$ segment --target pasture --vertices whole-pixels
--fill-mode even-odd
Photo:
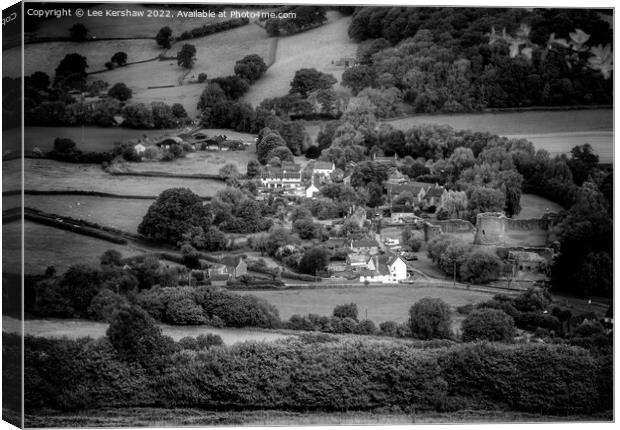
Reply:
[[[513,217],[516,219],[525,219],[540,218],[548,212],[557,213],[563,210],[562,206],[543,197],[532,194],[522,194],[520,202],[521,208],[521,212]]]
[[[474,304],[491,298],[493,294],[481,292],[438,287],[398,286],[386,286],[384,287],[370,287],[284,290],[278,291],[239,291],[238,294],[250,294],[266,300],[277,308],[282,319],[287,319],[296,314],[304,315],[311,313],[328,316],[332,315],[333,308],[337,305],[354,302],[358,305],[360,319],[369,319],[377,324],[386,321],[404,322],[408,320],[408,310],[416,302],[425,297],[440,298],[453,307],[468,304]]]
[[[129,176],[114,176],[104,171],[99,165],[85,164],[72,164],[43,159],[25,159],[25,189],[43,191],[90,191],[117,194],[156,197],[163,191],[170,188],[188,188],[201,197],[211,197],[226,186],[224,182],[218,180],[202,179],[168,178]],[[10,163],[19,162],[19,160],[14,160],[2,164]]]
[[[169,162],[146,161],[135,163],[123,163],[123,166],[130,171],[139,172],[143,172],[154,171],[175,174],[213,174],[217,175],[222,167],[227,164],[234,164],[242,175],[247,171],[247,165],[250,160],[257,160],[256,153],[253,148],[243,151],[198,151],[187,154],[186,157]]]
[[[96,338],[104,336],[109,325],[108,323],[75,319],[37,319],[33,320],[25,320],[24,325],[25,334],[34,336],[47,337],[67,337],[73,339],[87,337]],[[292,335],[258,329],[214,328],[210,326],[173,326],[165,324],[158,324],[161,328],[164,335],[170,336],[177,341],[184,337],[189,336],[195,337],[199,335],[211,333],[220,336],[225,344],[229,345],[239,342],[250,341],[263,342],[261,341],[271,342],[292,336]],[[21,324],[19,320],[3,315],[3,330],[11,332],[17,332],[21,330]]]
[[[44,72],[53,79],[56,68],[65,55],[76,53],[86,57],[88,66],[87,72],[105,70],[105,63],[109,61],[114,53],[121,51],[126,53],[128,57],[127,62],[141,61],[157,57],[162,51],[154,40],[138,39],[131,40],[120,40],[98,41],[85,43],[73,42],[51,42],[32,44],[25,44],[24,49],[24,75],[30,75],[38,71]],[[18,77],[20,72],[19,66],[21,59],[21,49],[17,47],[7,50],[3,55],[3,62],[5,66],[2,71],[4,76]],[[102,79],[103,75],[98,74],[91,76],[92,80]],[[118,81],[107,81],[112,85]]]
[[[109,249],[119,250],[125,257],[142,254],[145,250],[129,245],[121,245],[63,230],[34,223],[26,220],[24,226],[24,269],[26,274],[40,274],[49,266],[53,266],[60,272],[64,272],[71,265],[78,264],[99,265],[99,256]],[[21,238],[21,231],[19,222],[14,222],[3,225],[3,272],[14,273],[21,264],[20,248]]]
[[[249,91],[241,100],[257,107],[263,99],[286,95],[290,88],[290,84],[296,71],[303,68],[315,68],[320,71],[331,74],[340,82],[344,68],[331,63],[343,57],[354,57],[358,45],[349,40],[347,33],[350,17],[344,17],[337,12],[331,11],[327,13],[329,21],[324,25],[298,34],[279,38],[276,54],[276,61],[258,81],[252,85]],[[342,89],[339,84],[334,87]]]
[[[25,195],[25,206],[46,212],[96,223],[103,226],[110,227],[133,233],[137,233],[137,228],[148,209],[155,200],[137,199],[124,199],[94,196],[74,195]]]

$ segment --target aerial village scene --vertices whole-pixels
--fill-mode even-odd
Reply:
[[[24,308],[24,423],[30,427],[365,424],[613,420],[613,9],[592,9],[278,5],[84,4],[85,16],[77,17],[74,5],[27,3],[24,24],[24,144],[21,148],[19,79],[21,47],[3,39],[3,357],[6,362],[20,352],[21,302]],[[6,400],[22,387],[5,373],[3,419],[21,407]],[[20,236],[24,234],[24,291],[20,296]],[[41,13],[54,7],[62,17]],[[114,21],[103,12],[114,9]]]

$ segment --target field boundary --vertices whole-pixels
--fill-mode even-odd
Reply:
[[[33,190],[28,189],[24,190],[24,195],[56,195],[60,196],[65,195],[78,195],[99,197],[108,198],[131,199],[156,200],[159,196],[131,195],[117,194],[93,191],[71,190]],[[21,190],[13,190],[9,191],[5,191],[1,194],[4,196],[21,195]],[[209,201],[213,198],[211,196],[199,197],[203,200]]]
[[[149,177],[174,178],[185,179],[205,179],[212,180],[223,181],[225,180],[218,175],[214,174],[178,174],[162,172],[152,171],[137,172],[135,171],[127,171],[123,172],[107,172],[108,174],[116,176],[126,176]]]

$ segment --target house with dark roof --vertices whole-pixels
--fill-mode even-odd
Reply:
[[[379,252],[379,244],[375,240],[365,239],[360,240],[351,240],[349,246],[351,250],[355,253],[360,254],[369,254],[374,255]]]
[[[425,202],[429,205],[433,206],[437,206],[440,204],[442,196],[447,192],[445,188],[436,184],[428,189],[425,194],[423,198]]]
[[[225,266],[225,272],[229,274],[232,279],[235,279],[239,277],[247,274],[247,265],[244,258],[237,256],[226,256],[220,260],[220,263]]]
[[[333,162],[321,161],[316,160],[314,163],[313,170],[312,174],[328,178],[330,177],[331,173],[333,173],[335,169],[335,165]]]
[[[261,172],[260,179],[262,186],[267,190],[287,190],[296,192],[300,190],[302,180],[301,167],[297,164],[285,162],[280,166],[268,166]]]

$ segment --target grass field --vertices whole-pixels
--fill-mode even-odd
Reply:
[[[97,223],[101,225],[111,227],[136,234],[139,224],[154,200],[130,199],[122,199],[92,196],[68,195],[25,195],[25,206],[53,214],[75,218]]]
[[[335,66],[331,63],[343,57],[351,57],[355,56],[357,45],[349,40],[347,33],[350,17],[344,17],[336,12],[328,12],[329,21],[323,26],[291,36],[280,38],[275,61],[262,78],[256,82],[242,100],[256,106],[264,99],[287,94],[290,88],[290,84],[296,71],[303,68],[315,68],[320,71],[332,74],[340,82],[344,67]]]
[[[546,212],[553,212],[557,213],[563,210],[562,206],[543,197],[532,194],[522,194],[520,203],[522,208],[520,213],[513,218],[518,219],[522,219],[541,218]]]
[[[359,411],[331,412],[311,411],[299,412],[271,410],[218,411],[188,408],[165,409],[161,408],[131,408],[115,409],[111,408],[81,411],[73,413],[57,413],[51,412],[25,416],[26,427],[137,427],[226,426],[317,426],[353,425],[358,426],[370,425],[374,426],[453,423],[515,423],[612,421],[614,416],[611,412],[592,415],[579,415],[557,416],[508,411],[488,411],[466,410],[451,412],[417,412],[413,414],[394,411]]]
[[[143,61],[157,56],[163,51],[157,45],[155,40],[136,39],[134,40],[114,40],[83,43],[75,42],[51,42],[32,44],[25,44],[24,49],[24,75],[30,75],[37,71],[43,72],[52,78],[55,74],[55,70],[59,63],[65,55],[76,53],[86,57],[88,66],[87,73],[105,69],[105,63],[109,61],[114,53],[122,51],[128,55],[127,62]],[[21,49],[17,47],[3,52],[3,62],[5,66],[2,71],[4,76],[18,77],[20,72],[19,66],[21,59]],[[102,75],[96,74],[91,79],[102,79]],[[118,81],[107,81],[112,85]]]
[[[97,165],[63,163],[44,159],[25,159],[25,188],[30,190],[49,191],[66,191],[70,190],[91,191],[115,194],[146,196],[157,196],[166,189],[179,187],[191,189],[195,193],[202,197],[213,196],[219,190],[225,188],[225,183],[218,180],[144,177],[126,176],[114,176],[107,173]],[[3,167],[10,163],[19,163],[20,159],[2,163]]]
[[[220,169],[226,164],[234,164],[241,174],[245,174],[247,169],[247,165],[250,160],[257,160],[256,153],[253,148],[243,151],[201,151],[188,154],[184,158],[178,159],[173,162],[152,162],[124,163],[124,166],[131,171],[140,172],[156,171],[177,174],[218,174]]]
[[[24,223],[25,261],[25,274],[39,274],[45,271],[46,267],[53,265],[60,273],[73,264],[81,264],[98,265],[101,254],[109,249],[115,249],[127,256],[142,254],[144,250],[128,245],[121,245],[38,224],[27,221]],[[18,222],[14,222],[3,225],[3,271],[13,273],[17,271],[20,264],[20,245],[21,239],[20,226]]]
[[[25,320],[25,334],[44,337],[64,337],[73,338],[88,337],[95,338],[104,336],[109,324],[87,320],[67,319],[38,319],[34,320]],[[220,336],[227,345],[245,341],[274,341],[292,336],[292,335],[256,329],[215,328],[208,326],[173,326],[165,324],[159,324],[164,334],[170,336],[177,341],[182,338],[188,336],[196,337],[201,334],[213,333]],[[3,330],[16,332],[21,329],[19,320],[3,315]]]
[[[404,323],[408,318],[409,308],[416,302],[425,297],[440,298],[453,307],[471,303],[477,303],[491,298],[492,294],[480,292],[437,287],[385,286],[387,287],[370,287],[294,290],[272,291],[240,291],[239,294],[249,294],[263,298],[277,307],[282,319],[287,319],[296,314],[314,314],[331,316],[334,306],[352,302],[357,304],[359,311],[359,317],[363,319],[367,318],[377,323],[390,320]]]

